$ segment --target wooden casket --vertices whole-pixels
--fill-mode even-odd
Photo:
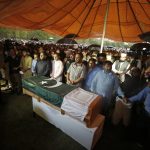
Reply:
[[[84,119],[84,122],[82,122],[73,117],[69,116],[61,109],[61,105],[63,101],[63,97],[70,92],[76,88],[69,85],[63,84],[63,83],[58,86],[52,85],[53,80],[48,80],[48,78],[39,76],[41,77],[32,77],[27,79],[23,79],[22,81],[23,89],[23,93],[28,95],[32,97],[33,111],[40,116],[49,122],[53,124],[67,134],[86,148],[88,149],[92,149],[101,136],[102,131],[105,117],[102,115],[100,115],[102,102],[102,97],[99,96],[89,105],[88,112]],[[47,82],[44,81],[49,81]]]

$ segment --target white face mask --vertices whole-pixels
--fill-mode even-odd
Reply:
[[[148,77],[147,79],[146,77],[146,82],[150,84],[150,77]]]

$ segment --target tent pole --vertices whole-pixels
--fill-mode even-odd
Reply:
[[[103,50],[104,40],[105,35],[106,31],[106,28],[108,15],[110,3],[110,0],[107,0],[106,12],[104,20],[103,32],[102,36],[101,47],[100,52],[101,54]]]

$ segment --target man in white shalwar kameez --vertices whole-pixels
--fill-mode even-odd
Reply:
[[[60,82],[62,81],[63,72],[64,66],[62,61],[60,60],[58,52],[57,54],[56,52],[53,56],[54,60],[52,62],[52,74],[51,72],[50,77]]]

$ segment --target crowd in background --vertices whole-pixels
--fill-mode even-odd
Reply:
[[[33,76],[44,76],[52,78],[56,80],[73,86],[80,87],[84,89],[102,96],[103,98],[103,113],[107,115],[115,100],[114,100],[116,96],[121,97],[124,101],[133,103],[137,101],[144,101],[143,111],[142,118],[146,118],[144,121],[150,120],[150,66],[150,56],[136,56],[132,54],[128,55],[127,53],[121,53],[114,51],[105,51],[102,53],[96,50],[90,50],[86,47],[74,47],[73,45],[67,46],[69,45],[42,44],[37,44],[29,43],[23,44],[4,42],[5,43],[0,42],[0,61],[1,78],[8,80],[8,86],[11,86],[12,93],[21,93],[22,89],[21,84],[21,79]]]

